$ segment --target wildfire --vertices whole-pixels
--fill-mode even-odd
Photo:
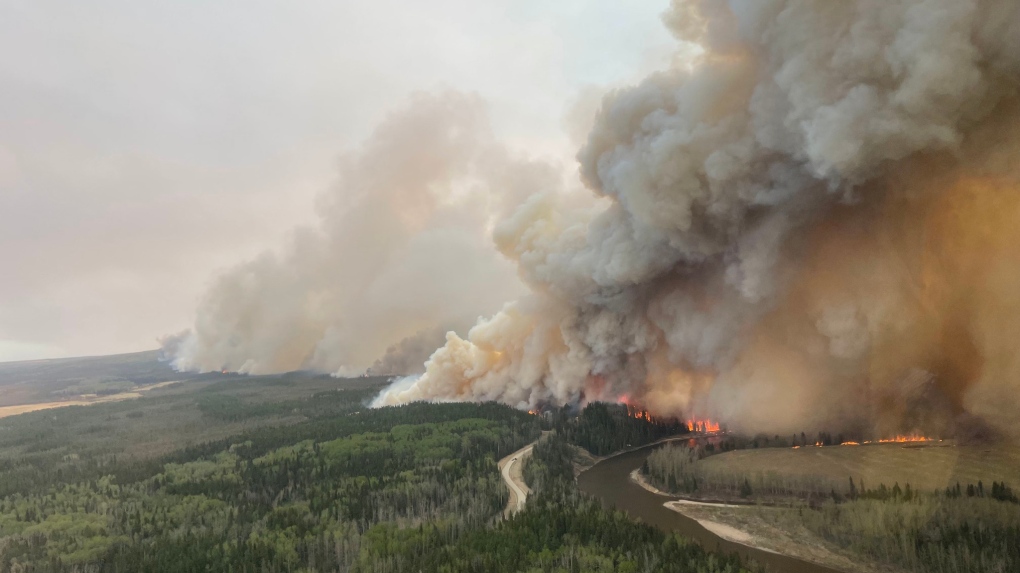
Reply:
[[[540,411],[536,409],[531,409],[533,410],[528,410],[528,414],[533,415],[540,415]]]
[[[626,404],[628,416],[638,419],[642,419],[646,421],[651,422],[652,418],[649,412],[641,409],[636,406],[633,406],[628,403],[624,402]]]
[[[693,418],[686,420],[686,423],[692,432],[701,433],[716,433],[722,431],[719,423],[704,419]]]
[[[909,435],[898,435],[892,438],[883,439],[879,439],[877,443],[902,443],[925,442],[942,441],[937,439],[915,434]]]
[[[849,440],[839,443],[840,446],[857,446],[875,444],[906,443],[920,443],[941,442],[941,439],[929,437],[918,434],[911,434],[907,435],[899,435],[888,438],[883,438],[876,440],[865,440],[859,441]],[[824,443],[820,441],[816,441],[813,445],[816,447],[825,447]],[[792,449],[798,449],[802,446],[794,445]]]
[[[707,419],[691,418],[685,421],[691,432],[698,433],[717,433],[721,431],[721,424]],[[653,422],[653,417],[649,412],[632,403],[628,395],[623,395],[618,398],[618,402],[626,406],[628,416],[633,418]]]

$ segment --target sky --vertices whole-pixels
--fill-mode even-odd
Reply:
[[[0,361],[118,353],[156,348],[158,338],[190,326],[198,298],[220,272],[284,242],[296,227],[313,222],[315,198],[334,181],[339,156],[365,138],[388,111],[401,106],[414,91],[455,90],[478,93],[487,103],[496,135],[513,148],[542,156],[571,158],[581,134],[572,132],[568,118],[590,107],[598,92],[633,82],[666,64],[675,46],[658,18],[668,0],[623,3],[604,0],[442,0],[426,3],[390,0],[284,2],[208,0],[201,2],[122,0],[0,0]]]

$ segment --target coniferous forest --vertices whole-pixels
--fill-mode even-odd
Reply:
[[[144,399],[128,404],[58,410],[6,419],[0,446],[0,572],[210,572],[625,571],[738,572],[746,569],[736,557],[713,555],[678,537],[634,522],[584,497],[575,489],[572,461],[575,443],[599,453],[653,440],[681,428],[634,419],[616,407],[595,404],[580,412],[536,416],[497,404],[417,404],[376,410],[364,407],[370,389],[339,390],[298,399],[277,391],[279,399],[258,401],[232,392],[235,386],[218,382],[194,394],[176,393],[167,415],[199,416],[217,439],[194,440],[154,453],[135,448],[131,429],[152,428],[156,409]],[[509,495],[496,466],[498,459],[538,439],[546,429],[524,471],[534,492],[525,509],[507,520],[502,516]],[[49,421],[69,429],[65,441]],[[91,435],[74,429],[98,425]]]

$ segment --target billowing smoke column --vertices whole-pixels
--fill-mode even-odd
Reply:
[[[653,412],[713,415],[736,429],[775,431],[832,428],[835,423],[887,432],[918,429],[952,433],[977,417],[1001,428],[1014,415],[1020,384],[1020,272],[1020,118],[1017,91],[1020,74],[1020,3],[1010,0],[684,2],[676,0],[663,20],[681,41],[701,45],[703,55],[606,97],[586,144],[578,154],[583,182],[597,196],[587,208],[563,207],[555,194],[536,194],[495,227],[498,250],[514,261],[531,291],[473,328],[465,339],[451,333],[426,364],[425,375],[397,383],[375,401],[379,405],[419,400],[496,400],[522,407],[627,397]]]
[[[201,302],[194,329],[165,341],[164,349],[178,369],[209,371],[228,370],[259,374],[305,369],[358,374],[369,368],[388,375],[415,362],[418,369],[442,338],[435,328],[467,328],[481,315],[497,311],[503,302],[524,292],[511,264],[499,256],[487,237],[493,220],[535,187],[554,187],[559,184],[559,172],[542,163],[514,159],[490,133],[485,106],[477,97],[447,93],[415,96],[407,107],[386,119],[362,146],[341,159],[339,183],[319,199],[317,227],[299,230],[288,247],[277,253],[267,253],[220,276]]]

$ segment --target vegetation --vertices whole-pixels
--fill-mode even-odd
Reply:
[[[1020,449],[1007,445],[980,447],[941,445],[928,446],[889,444],[852,447],[835,445],[831,447],[738,449],[720,453],[728,447],[725,441],[715,445],[700,442],[692,449],[675,444],[659,449],[649,457],[649,481],[663,490],[693,493],[696,482],[698,495],[724,496],[738,493],[745,481],[749,482],[756,497],[777,499],[790,498],[826,498],[834,491],[842,495],[850,495],[849,477],[859,484],[875,487],[879,484],[910,483],[917,490],[931,492],[959,482],[963,484],[983,482],[988,488],[992,482],[1014,483],[1020,473]],[[675,488],[670,483],[670,474],[677,483]]]
[[[712,554],[680,536],[629,520],[623,513],[604,509],[599,503],[580,494],[576,488],[571,460],[575,450],[562,436],[555,433],[538,443],[525,467],[525,476],[534,493],[525,509],[490,533],[503,537],[492,549],[498,557],[488,561],[477,571],[625,571],[688,572],[731,572],[750,571],[758,568],[742,564],[737,556]],[[517,569],[499,565],[507,560],[528,565]]]
[[[771,513],[777,524],[788,528],[805,527],[826,541],[854,555],[897,566],[909,571],[939,573],[1010,571],[1020,570],[1020,512],[1015,504],[986,497],[951,497],[936,493],[919,494],[906,487],[883,488],[852,500],[829,501],[814,509],[788,509]]]
[[[0,498],[17,493],[31,493],[55,484],[98,479],[111,472],[121,473],[139,465],[150,465],[149,474],[158,471],[163,456],[181,456],[180,452],[204,443],[229,441],[232,437],[261,428],[330,420],[365,409],[363,403],[378,391],[379,381],[357,380],[354,384],[326,377],[306,379],[286,377],[244,378],[222,376],[208,381],[196,381],[152,391],[140,399],[86,406],[73,406],[41,411],[0,419]],[[209,398],[220,399],[231,406],[218,409],[208,407]]]
[[[243,378],[227,375],[211,375],[151,391],[138,400],[36,412],[3,419],[0,429],[0,572],[150,572],[443,571],[667,571],[733,573],[743,570],[738,559],[710,554],[678,537],[633,522],[582,497],[574,487],[572,459],[576,451],[566,436],[600,454],[653,440],[683,428],[627,417],[625,409],[596,404],[575,415],[558,411],[551,420],[494,404],[420,404],[372,410],[363,406],[378,390],[381,380],[361,379],[346,381],[303,375]],[[500,519],[509,495],[496,468],[496,460],[537,439],[542,429],[554,429],[553,437],[538,444],[525,472],[535,492],[525,510],[509,520]],[[68,379],[64,392],[125,390],[124,378],[95,380]]]
[[[554,428],[569,442],[577,445],[598,456],[606,455],[630,447],[649,443],[661,438],[686,433],[689,428],[678,420],[647,420],[629,416],[624,405],[596,402],[588,405],[576,416],[571,414],[569,408],[561,409],[554,417]]]
[[[706,457],[705,449],[669,444],[652,452],[642,470],[654,486],[673,493],[721,498],[784,499],[791,507],[746,509],[770,525],[789,532],[808,530],[839,552],[908,571],[948,573],[1020,570],[1020,501],[1006,482],[955,484],[942,489],[919,488],[896,482],[890,487],[881,482],[876,487],[846,474],[838,483],[833,475],[819,475],[817,466],[801,464],[799,473],[754,470],[743,464],[705,463],[734,455]],[[872,447],[862,454],[869,456],[872,464],[882,463],[876,456],[887,451],[894,460],[902,454],[903,447]],[[765,451],[753,456],[762,459]]]
[[[84,394],[104,395],[128,390],[134,387],[169,381],[210,379],[221,375],[199,374],[184,374],[176,372],[166,363],[159,360],[159,351],[154,351],[108,356],[26,361],[0,363],[0,406],[43,402]]]
[[[0,552],[0,571],[72,571],[87,563],[96,571],[178,571],[411,570],[424,539],[437,544],[490,523],[503,507],[507,496],[496,469],[496,458],[535,439],[540,431],[535,418],[508,408],[492,405],[412,405],[281,427],[257,429],[232,439],[183,450],[153,463],[118,462],[105,465],[103,477],[50,484],[0,500],[0,534],[6,540]]]
[[[721,468],[702,463],[708,452],[701,446],[691,447],[686,444],[669,443],[650,454],[643,468],[647,481],[662,491],[686,494],[698,494],[710,497],[736,497],[747,498],[755,495],[760,498],[802,497],[808,499],[820,499],[828,496],[835,491],[846,493],[847,481],[809,473],[765,471],[751,469],[745,470],[735,470],[728,468]]]

